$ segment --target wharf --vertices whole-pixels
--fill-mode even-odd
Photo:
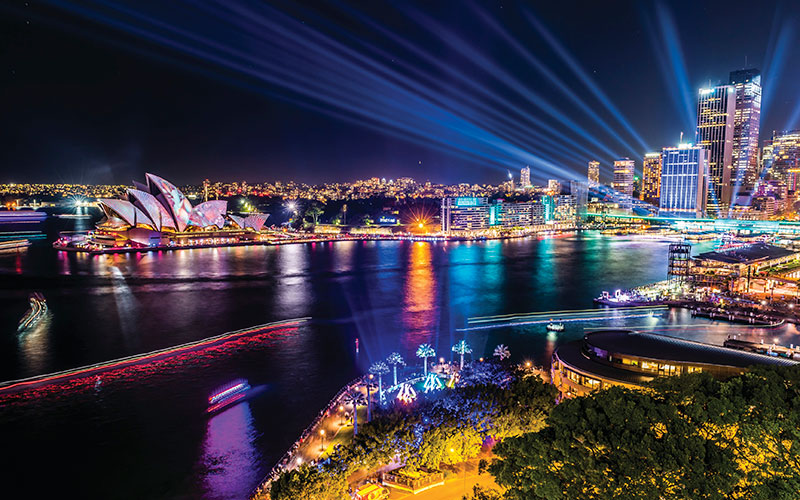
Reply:
[[[796,347],[795,346],[787,347],[776,344],[766,344],[762,342],[755,342],[740,340],[733,338],[728,338],[723,344],[724,347],[750,352],[779,357],[784,357],[790,359],[796,359],[800,360],[800,346]]]
[[[772,328],[780,326],[786,322],[785,318],[769,314],[748,312],[729,309],[702,307],[698,308],[690,307],[692,316],[705,317],[711,319],[716,319],[762,327]]]

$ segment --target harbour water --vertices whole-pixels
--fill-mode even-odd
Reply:
[[[310,323],[272,335],[264,335],[84,384],[70,384],[0,399],[0,474],[35,497],[73,492],[87,497],[243,499],[341,385],[363,372],[370,363],[398,350],[413,365],[416,346],[431,342],[440,357],[452,358],[451,345],[466,336],[475,357],[490,356],[497,343],[509,345],[513,358],[545,365],[558,344],[581,337],[585,329],[629,325],[720,345],[730,333],[746,339],[798,344],[800,337],[792,325],[769,331],[690,317],[687,311],[672,310],[661,316],[566,324],[566,331],[553,335],[540,324],[458,333],[470,317],[526,312],[589,308],[602,291],[636,286],[666,278],[668,242],[608,237],[590,233],[499,241],[441,243],[385,241],[321,243],[266,247],[214,248],[138,254],[89,256],[55,253],[43,239],[21,253],[0,256],[0,379],[7,380],[56,371],[181,344],[249,326],[290,318],[311,317]],[[246,378],[254,389],[251,399],[210,417],[205,412],[208,394],[230,380]],[[48,315],[21,336],[16,324],[28,306],[28,294],[41,291],[48,301]]]

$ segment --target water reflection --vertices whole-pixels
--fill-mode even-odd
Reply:
[[[255,445],[256,432],[249,404],[245,401],[229,408],[211,417],[208,422],[201,460],[204,472],[203,483],[206,498],[219,499],[240,499],[243,485],[256,484],[259,479],[256,464],[260,463],[261,458]]]
[[[402,314],[402,322],[405,332],[403,336],[404,345],[407,349],[412,350],[421,343],[430,342],[436,329],[438,314],[438,308],[436,304],[436,282],[432,264],[432,248],[430,242],[415,242],[411,246],[408,271],[404,291],[404,300]]]
[[[24,367],[24,373],[41,373],[45,371],[50,355],[50,331],[52,319],[52,312],[48,309],[42,315],[30,328],[18,336],[19,349]]]

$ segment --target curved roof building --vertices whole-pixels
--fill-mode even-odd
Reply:
[[[607,330],[587,333],[583,339],[560,346],[553,354],[551,369],[552,380],[563,396],[568,397],[584,395],[593,390],[618,385],[634,388],[643,386],[657,377],[699,372],[706,372],[717,378],[726,378],[742,374],[748,367],[756,365],[787,366],[799,364],[789,359],[764,355],[662,335],[626,330]]]
[[[245,218],[226,215],[228,201],[214,200],[201,203],[194,207],[178,188],[162,178],[148,173],[146,177],[146,184],[133,181],[135,187],[127,190],[127,199],[102,199],[98,200],[107,218],[100,224],[105,228],[117,230],[135,229],[139,230],[184,232],[194,230],[223,229],[228,222],[233,228],[260,231],[268,218],[268,214],[253,214]]]

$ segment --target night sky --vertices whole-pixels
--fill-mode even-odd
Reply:
[[[624,156],[634,157],[640,170],[642,153],[677,143],[681,130],[693,137],[694,98],[700,86],[726,82],[730,71],[748,66],[763,69],[765,92],[761,140],[777,129],[800,128],[800,2],[736,1],[554,1],[525,3],[453,1],[395,2],[170,1],[2,1],[0,11],[0,182],[54,182],[127,183],[151,171],[178,183],[199,183],[202,179],[262,181],[294,180],[312,183],[406,176],[437,182],[499,182],[528,163],[535,179],[585,177],[586,161],[598,158],[608,179],[612,159]]]

